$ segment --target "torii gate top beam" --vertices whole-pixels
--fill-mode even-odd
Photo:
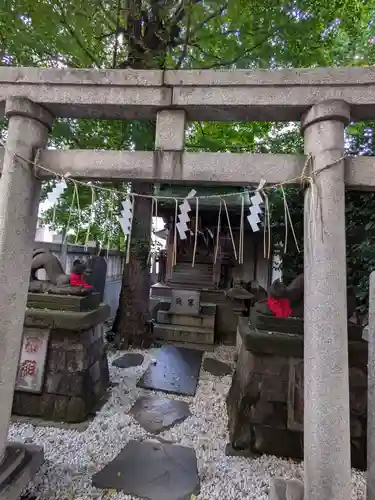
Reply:
[[[322,68],[312,69],[215,71],[203,70],[180,71],[61,69],[51,69],[0,67],[0,116],[4,111],[4,102],[9,97],[23,96],[46,107],[57,117],[112,119],[154,119],[159,109],[184,108],[189,120],[236,121],[299,121],[302,113],[318,102],[335,99],[350,103],[352,120],[375,119],[375,72],[370,68]]]

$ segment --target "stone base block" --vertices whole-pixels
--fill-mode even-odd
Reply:
[[[269,495],[269,500],[303,500],[304,496],[304,485],[301,481],[293,479],[286,479],[275,477],[271,479]]]
[[[158,339],[160,340],[155,341],[155,345],[157,346],[168,345],[173,345],[174,347],[181,348],[185,348],[194,350],[198,350],[206,352],[213,352],[214,350],[214,344],[195,343],[191,342],[179,342],[164,340]]]
[[[163,324],[168,324],[184,326],[203,328],[208,328],[215,329],[215,314],[211,315],[205,315],[201,314],[197,316],[181,315],[176,315],[167,311],[158,310],[157,315],[157,322]]]
[[[83,312],[98,309],[100,305],[100,293],[94,292],[86,296],[56,295],[45,293],[28,293],[27,306],[28,308],[43,309],[66,311]]]
[[[0,500],[15,500],[19,498],[22,492],[28,484],[34,477],[36,473],[44,461],[44,455],[43,448],[35,445],[16,443],[9,443],[7,446],[5,459],[0,467]]]
[[[13,402],[13,413],[21,416],[34,417],[52,421],[72,423],[78,423],[84,421],[94,413],[104,401],[109,385],[109,374],[107,358],[104,348],[103,324],[82,330],[51,329],[42,389],[40,393],[27,392],[19,390],[15,391]]]
[[[177,342],[203,343],[210,344],[214,344],[214,330],[195,327],[190,327],[177,325],[159,324],[154,324],[153,332],[155,340],[167,340],[172,342],[176,341]]]
[[[298,459],[303,458],[303,421],[304,403],[303,382],[304,378],[303,367],[303,336],[296,345],[295,339],[297,335],[276,334],[254,331],[240,318],[238,330],[238,357],[235,371],[227,398],[227,406],[230,443],[237,453],[241,450],[245,453],[262,453]],[[352,466],[366,471],[367,394],[367,362],[364,357],[367,352],[367,342],[349,341],[349,379],[350,401],[351,459]]]

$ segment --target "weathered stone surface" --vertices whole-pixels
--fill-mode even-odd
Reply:
[[[103,331],[102,325],[98,325],[82,331],[75,331],[63,329],[52,330],[47,354],[46,371],[41,395],[16,391],[13,400],[13,413],[23,416],[39,417],[49,420],[77,423],[84,420],[99,407],[109,386],[109,374],[107,358],[104,350]]]
[[[164,324],[159,324],[155,323],[153,329],[153,337],[157,340],[161,340],[173,342],[187,342],[201,344],[214,344],[214,330],[212,329],[174,325]]]
[[[62,69],[21,68],[3,67],[0,75],[1,87],[0,102],[13,95],[31,97],[59,117],[76,118],[155,120],[157,112],[172,106],[187,111],[190,120],[298,121],[304,111],[318,102],[338,96],[350,104],[355,121],[369,120],[374,116],[374,77],[369,68],[324,68],[250,71],[246,70],[228,71],[193,70],[189,71],[147,71],[125,70],[123,76],[119,71],[87,69],[70,69],[69,73]]]
[[[30,308],[41,309],[58,310],[82,312],[98,308],[100,304],[100,293],[94,293],[84,296],[62,295],[53,295],[45,293],[30,293],[29,291],[27,301],[27,307]]]
[[[312,239],[315,243],[304,245],[305,304],[304,325],[304,380],[305,395],[304,406],[306,425],[304,429],[305,439],[305,479],[310,500],[324,500],[332,498],[346,499],[351,497],[350,421],[348,345],[345,217],[345,173],[342,158],[345,154],[345,127],[350,119],[350,107],[346,101],[330,99],[324,102],[318,102],[310,108],[302,118],[301,123],[303,131],[305,152],[313,157],[308,173],[316,180],[305,189],[304,222],[304,238],[306,242]],[[313,202],[318,192],[322,203],[322,209],[318,215]],[[325,237],[312,238],[312,234],[321,234]],[[334,403],[335,411],[327,411]]]
[[[87,389],[86,385],[88,381],[88,377],[83,376],[81,373],[73,373],[53,372],[47,374],[44,387],[47,392],[52,394],[67,395],[80,395]]]
[[[130,413],[146,431],[156,434],[168,429],[184,420],[191,415],[188,403],[181,401],[149,395],[151,396],[140,397],[131,408]]]
[[[276,477],[272,477],[270,483],[269,500],[303,500],[304,496],[304,485],[301,481],[294,479],[287,479]]]
[[[185,141],[185,130],[186,112],[183,110],[162,110],[157,113],[155,141],[155,149],[170,151],[181,151],[184,149]]]
[[[83,421],[87,416],[87,405],[84,399],[80,397],[71,397],[67,405],[66,414],[65,418],[67,422],[73,422],[71,423],[79,422]]]
[[[45,310],[29,308],[26,309],[25,320],[25,326],[40,326],[49,327],[55,329],[65,329],[75,331],[85,330],[102,323],[107,320],[110,314],[110,307],[107,305],[101,305],[100,307],[92,311],[80,312],[67,311]]]
[[[179,348],[171,346],[163,346],[156,355],[156,363],[150,365],[144,374],[138,382],[137,387],[171,393],[194,396],[195,394],[199,378],[203,352],[191,349]]]
[[[286,500],[286,480],[282,478],[274,477],[270,480],[269,500]]]
[[[205,358],[203,364],[203,369],[208,372],[215,376],[219,376],[219,377],[227,375],[231,373],[232,373],[232,369],[230,365],[224,363],[212,358]]]
[[[0,498],[6,500],[18,500],[22,492],[34,477],[38,470],[44,462],[44,457],[43,448],[35,445],[18,443],[8,443],[5,452],[5,457],[13,455],[13,464],[6,460],[0,465]],[[21,456],[22,460],[18,460]]]
[[[112,366],[113,366],[126,369],[127,368],[134,367],[142,365],[142,364],[144,360],[144,356],[140,354],[136,353],[127,353],[122,356],[116,359],[112,362]]]
[[[243,342],[248,350],[259,354],[263,354],[279,356],[292,356],[299,357],[303,356],[303,335],[297,334],[288,334],[265,330],[261,330],[253,328],[253,325],[249,326],[247,318],[241,316],[238,323],[238,330]]]
[[[90,257],[87,269],[89,272],[88,276],[85,275],[86,282],[90,284],[94,287],[95,291],[99,293],[99,302],[103,302],[104,296],[105,285],[107,270],[107,264],[105,258],[97,255]]]
[[[17,370],[17,362],[19,358],[26,304],[35,229],[37,221],[41,182],[30,167],[30,163],[34,163],[37,150],[46,148],[48,129],[52,124],[53,116],[46,110],[25,98],[17,98],[10,95],[6,98],[6,114],[9,118],[7,141],[0,184],[0,331],[0,380],[0,464],[3,458],[7,436]]]
[[[196,291],[188,290],[172,290],[172,296],[171,307],[170,311],[175,314],[190,315],[199,315],[200,309],[200,293]]]
[[[151,500],[165,500],[190,499],[192,494],[199,495],[200,486],[195,451],[191,448],[174,445],[151,442],[140,442],[131,440],[115,459],[107,465],[99,472],[92,477],[92,486],[103,489],[116,489],[130,495]]]
[[[205,315],[201,314],[198,316],[191,316],[178,314],[178,315],[171,313],[168,311],[159,310],[157,313],[157,322],[163,324],[169,324],[185,326],[208,328],[215,328],[215,315]]]
[[[304,496],[304,485],[301,481],[294,479],[287,480],[286,496],[286,500],[303,500]]]
[[[232,384],[227,397],[228,422],[230,438],[230,443],[236,454],[243,453],[247,456],[259,453],[265,453],[296,458],[303,457],[303,358],[267,354],[248,351],[244,343],[240,342],[236,369],[233,375]],[[366,416],[367,408],[366,385],[363,387],[367,377],[367,366],[362,361],[362,365],[351,366],[349,383],[351,398],[350,403],[351,425],[351,457],[353,466],[366,470]],[[292,385],[291,380],[294,371],[289,368],[292,366],[302,368],[302,374],[295,372],[294,376],[299,375]],[[358,342],[349,342],[349,352],[357,346]],[[348,358],[354,360],[358,358],[353,355]],[[367,342],[361,341],[361,349]]]
[[[349,367],[349,384],[350,388],[356,389],[359,388],[367,388],[367,378],[366,374],[364,370],[354,366]]]
[[[303,437],[301,433],[295,432],[288,431],[290,430],[277,428],[273,426],[255,425],[253,427],[254,439],[253,450],[258,453],[274,455],[282,457],[285,456],[299,459],[303,458]]]
[[[155,159],[160,152],[129,151],[61,150],[49,150],[42,151],[40,162],[47,168],[61,175],[74,171],[77,177],[89,180],[105,180],[124,179],[132,180],[136,178],[148,182],[172,181],[192,182],[215,181],[219,183],[243,186],[249,184],[257,184],[264,171],[268,173],[267,179],[270,184],[282,184],[296,185],[296,181],[300,176],[306,162],[307,157],[303,155],[245,153],[200,153],[184,152],[180,156],[183,167],[180,172],[175,170],[169,162],[159,162],[160,169],[154,169]],[[347,188],[362,189],[375,188],[375,181],[372,175],[373,169],[373,158],[363,156],[346,156],[345,161],[345,180]],[[4,152],[0,146],[0,172],[1,174]],[[46,171],[40,171],[41,178],[51,177]],[[163,154],[168,160],[168,153]]]
[[[251,407],[251,422],[255,424],[261,424],[265,426],[271,426],[275,428],[285,429],[287,425],[287,405],[283,403],[274,402],[264,399],[260,399],[256,404]]]

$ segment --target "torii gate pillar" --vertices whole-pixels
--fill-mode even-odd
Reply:
[[[34,243],[40,194],[40,181],[36,178],[33,166],[30,162],[34,162],[37,149],[45,147],[53,118],[50,113],[43,108],[24,98],[11,98],[6,101],[6,115],[9,119],[8,134],[0,186],[0,314],[1,322],[0,345],[0,478],[4,468],[11,469],[6,451],[7,434],[12,407],[14,389],[22,338],[23,326],[30,274],[32,252]]]
[[[305,500],[351,500],[350,438],[349,405],[346,274],[345,215],[344,152],[344,129],[350,118],[350,107],[345,101],[327,101],[315,105],[305,114],[302,120],[306,154],[312,156],[307,175],[312,175],[313,183],[306,190],[305,198],[304,239],[304,270],[305,278],[304,303],[304,416]]]

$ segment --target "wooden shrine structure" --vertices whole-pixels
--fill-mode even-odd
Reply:
[[[270,71],[158,71],[46,69],[0,67],[0,112],[9,118],[6,149],[1,155],[2,174],[0,185],[0,461],[0,478],[6,480],[11,454],[7,453],[7,436],[21,342],[41,182],[49,174],[37,167],[38,163],[60,175],[70,174],[79,179],[146,181],[155,183],[257,185],[262,177],[269,183],[299,184],[301,178],[306,181],[305,206],[305,246],[304,370],[305,374],[304,415],[305,499],[310,500],[349,500],[351,495],[349,424],[348,350],[346,311],[345,189],[375,189],[375,164],[373,158],[344,156],[344,131],[348,121],[375,119],[375,74],[372,68],[314,69],[297,69]],[[248,121],[300,121],[305,143],[305,155],[238,154],[228,153],[192,153],[184,151],[186,122],[195,120]],[[49,132],[55,117],[75,118],[156,120],[155,151],[62,151],[45,149]],[[31,478],[34,448],[27,445],[30,456],[23,479],[25,483]]]
[[[196,348],[208,348],[214,341],[235,343],[238,319],[243,310],[243,306],[235,300],[228,299],[226,293],[234,282],[248,283],[256,281],[267,290],[269,285],[272,271],[272,260],[265,255],[262,226],[258,232],[253,232],[246,220],[251,205],[249,192],[239,188],[217,186],[214,188],[202,185],[180,186],[160,187],[157,193],[161,196],[169,196],[171,200],[158,200],[158,215],[163,218],[167,229],[166,248],[159,260],[159,270],[163,266],[157,283],[151,287],[150,300],[150,308],[154,323],[153,333],[156,340],[187,343]],[[172,316],[166,313],[169,309],[173,290],[192,290],[199,294],[200,302],[208,314],[200,314],[200,321],[194,313],[191,317]],[[197,246],[195,242],[196,202],[194,197],[189,202],[191,209],[186,239],[174,238],[175,226],[175,203],[172,196],[185,197],[192,188],[196,191],[196,196],[200,196],[198,211]],[[243,254],[239,255],[241,226],[242,197],[244,201]],[[220,211],[220,198],[209,197],[226,193],[235,193],[239,194],[225,198],[226,212],[221,201],[222,206]],[[217,238],[219,217],[220,221],[219,239]],[[205,324],[210,325],[209,330],[201,327]],[[165,312],[157,312],[160,307]]]

